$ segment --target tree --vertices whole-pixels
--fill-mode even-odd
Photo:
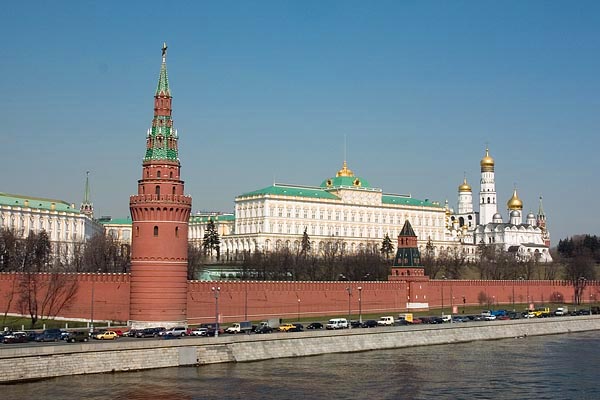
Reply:
[[[76,261],[74,256],[73,266],[76,266],[78,272],[127,273],[130,268],[130,249],[129,245],[121,243],[112,237],[101,234],[97,234],[90,239],[85,245],[82,255],[82,261]]]
[[[301,243],[301,253],[305,255],[306,256],[311,250],[311,242],[309,237],[307,233],[307,229],[305,226]]]
[[[394,246],[388,234],[386,233],[381,245],[380,251],[388,260],[390,259],[390,255],[393,254],[394,250]]]
[[[565,279],[569,280],[573,286],[575,303],[580,304],[582,300],[585,287],[588,280],[594,280],[596,276],[595,265],[596,257],[600,254],[599,243],[597,236],[584,235],[586,236],[575,236],[564,240],[560,240],[557,250],[561,254],[564,265],[564,271]]]
[[[217,255],[216,256],[218,261],[220,257],[220,238],[213,220],[209,218],[204,236],[202,244],[205,254],[213,255],[213,251],[216,251]]]

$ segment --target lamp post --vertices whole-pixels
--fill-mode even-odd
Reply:
[[[582,304],[580,303],[584,303],[583,293],[585,288],[586,277],[581,276],[578,278],[578,282],[579,284],[577,293],[578,299],[577,303]]]
[[[94,304],[95,284],[95,276],[92,276],[92,280],[91,299],[91,311],[90,322],[90,326],[89,330],[90,336],[93,335],[94,329]]]
[[[358,301],[359,307],[359,323],[362,324],[362,294],[361,296],[362,291],[362,287],[358,285],[357,289],[359,293]]]
[[[443,275],[442,278],[443,279],[441,283],[441,311],[442,319],[444,316],[444,295],[443,291],[444,287],[444,281],[447,279],[445,275]]]
[[[351,329],[351,304],[352,288],[350,287],[346,287],[346,291],[348,292],[348,328]]]
[[[90,336],[93,335],[94,329],[94,313],[95,293],[95,286],[96,276],[92,275],[92,279],[91,300],[91,305],[90,326]],[[96,272],[98,275],[100,272],[99,268]]]
[[[301,301],[299,297],[297,300],[297,320],[299,323],[300,319],[300,305]]]
[[[524,279],[524,277],[520,276],[519,275],[518,279],[521,284]],[[514,300],[513,301],[514,303]],[[527,302],[528,304],[528,301]]]
[[[215,300],[215,322],[216,320],[215,327],[215,337],[218,337],[219,331],[219,316],[218,301],[221,288],[217,286],[218,287],[212,287],[211,289],[213,293]]]

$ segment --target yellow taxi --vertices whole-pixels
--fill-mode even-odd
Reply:
[[[118,334],[116,332],[112,331],[109,330],[98,334],[95,337],[96,339],[101,340],[114,340],[118,338]]]
[[[287,332],[290,330],[295,328],[295,325],[290,323],[288,323],[280,325],[279,330],[279,331],[283,332]]]

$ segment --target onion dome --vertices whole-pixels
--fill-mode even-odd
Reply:
[[[465,177],[462,184],[458,187],[458,191],[461,192],[472,192],[472,188],[471,187],[467,182],[466,177]]]
[[[512,196],[507,203],[507,208],[510,210],[522,210],[523,208],[523,203],[519,198],[517,194],[517,189],[515,188]]]
[[[535,219],[536,217],[531,211],[528,215],[527,213],[527,219]]]
[[[480,164],[481,168],[481,172],[494,172],[494,167],[495,163],[493,158],[489,155],[489,150],[490,149],[486,148],[486,155],[481,159]]]
[[[336,177],[353,177],[354,175],[353,171],[348,168],[347,165],[346,161],[343,162],[343,167],[336,173]]]

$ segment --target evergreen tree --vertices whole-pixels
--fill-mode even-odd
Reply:
[[[209,254],[212,256],[215,249],[217,253],[217,259],[219,259],[220,253],[220,238],[213,220],[209,218],[204,236],[202,246],[204,250],[205,254]]]
[[[384,255],[385,255],[387,259],[389,259],[394,250],[394,246],[387,232],[382,242],[382,247],[381,245],[380,252]]]
[[[311,242],[309,237],[307,233],[307,229],[305,226],[305,228],[302,239],[301,246],[301,252],[306,255],[306,254],[310,253],[311,247]]]

